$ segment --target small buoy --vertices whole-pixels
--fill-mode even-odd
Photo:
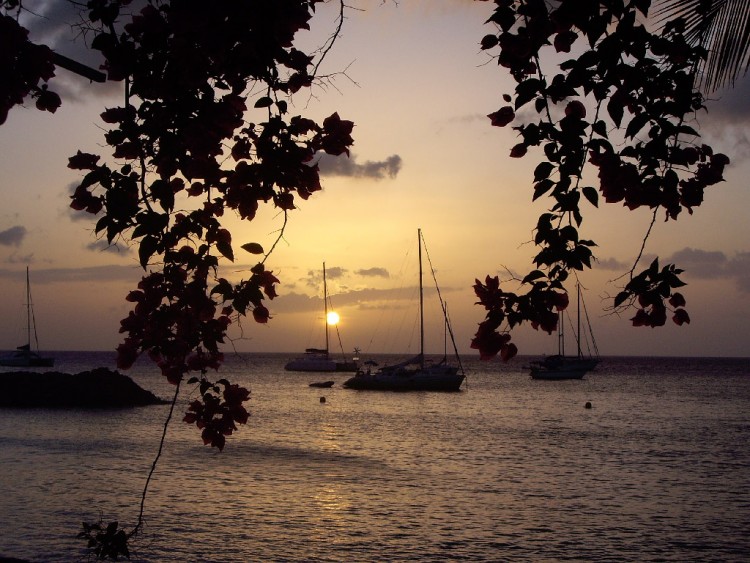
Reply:
[[[326,398],[324,397],[320,397],[320,403],[324,403],[326,402]]]
[[[592,407],[592,406],[591,402],[586,402],[585,404],[585,408],[587,409],[591,409]]]

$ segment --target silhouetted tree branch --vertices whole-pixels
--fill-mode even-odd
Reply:
[[[569,302],[565,283],[570,274],[592,267],[594,241],[582,237],[582,201],[598,207],[601,196],[606,203],[621,203],[630,210],[647,207],[664,215],[665,220],[675,220],[684,209],[690,213],[702,203],[705,189],[723,180],[727,157],[698,142],[698,132],[692,126],[695,114],[705,108],[703,94],[694,88],[696,72],[706,55],[705,47],[691,43],[683,18],[672,19],[657,33],[650,32],[640,21],[649,15],[650,0],[627,0],[623,2],[518,0],[495,0],[495,11],[488,21],[497,30],[481,39],[482,50],[499,50],[495,60],[516,80],[515,92],[503,94],[503,107],[488,116],[493,126],[504,127],[518,120],[516,112],[531,105],[540,119],[514,125],[521,139],[510,151],[511,158],[523,158],[530,149],[542,149],[543,159],[534,169],[533,198],[550,197],[551,207],[538,218],[534,241],[539,249],[532,270],[522,279],[522,292],[504,291],[497,276],[476,280],[475,291],[487,313],[471,343],[485,360],[499,354],[507,360],[518,352],[509,331],[524,322],[550,333],[559,328],[557,311],[565,309]],[[684,285],[678,275],[683,271],[670,264],[660,268],[656,259],[644,272],[631,272],[629,281],[614,300],[614,308],[637,303],[633,326],[663,326],[671,307],[675,324],[689,323],[684,297],[673,290]],[[543,67],[545,50],[561,55],[576,53],[551,71]],[[708,17],[709,1],[700,4],[702,18]]]

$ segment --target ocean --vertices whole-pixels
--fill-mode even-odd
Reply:
[[[612,561],[750,561],[750,358],[607,358],[581,381],[539,381],[530,379],[524,357],[505,364],[463,357],[468,379],[460,393],[396,393],[347,390],[340,386],[348,375],[287,372],[282,368],[289,355],[228,356],[225,376],[251,388],[250,422],[229,438],[223,453],[203,445],[197,429],[180,421],[193,392],[185,387],[145,503],[145,527],[132,546],[131,561],[153,562]],[[156,453],[168,408],[162,405],[116,410],[0,409],[0,555],[38,562],[87,561],[83,543],[76,536],[84,522],[117,520],[129,530],[136,522],[143,486]],[[56,370],[70,372],[114,365],[111,353],[57,353]],[[124,373],[161,397],[169,398],[173,390],[147,361]],[[331,389],[310,388],[309,383],[323,378],[337,381]]]

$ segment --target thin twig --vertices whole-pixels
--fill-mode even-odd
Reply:
[[[181,380],[176,385],[175,392],[172,399],[169,412],[164,424],[163,430],[158,449],[157,454],[154,459],[143,489],[137,524],[128,536],[132,537],[136,535],[142,526],[145,503],[148,488],[158,462],[162,453],[166,438],[168,427],[171,420],[180,390]]]

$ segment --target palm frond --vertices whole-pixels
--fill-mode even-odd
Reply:
[[[656,0],[653,14],[659,24],[681,17],[686,23],[686,36],[692,42],[702,44],[708,51],[708,57],[702,67],[699,82],[707,91],[714,91],[724,86],[731,85],[750,68],[750,2],[746,0]],[[707,5],[708,9],[703,16],[700,8]]]

